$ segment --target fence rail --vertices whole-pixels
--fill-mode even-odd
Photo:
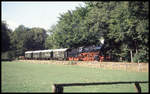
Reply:
[[[63,87],[74,86],[82,86],[95,85],[107,85],[120,84],[134,84],[135,86],[135,88],[138,93],[142,92],[141,89],[139,82],[140,83],[148,83],[148,81],[124,81],[122,82],[100,82],[86,83],[69,83],[65,84],[67,83],[61,84],[53,84],[52,89],[52,90],[54,93],[58,93],[61,92],[62,94],[63,90]]]

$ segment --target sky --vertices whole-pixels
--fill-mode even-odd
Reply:
[[[51,26],[57,24],[58,19],[59,21],[60,14],[62,14],[68,11],[69,10],[75,10],[75,8],[81,6],[85,6],[84,2],[79,1],[77,2],[73,1],[69,2],[65,1],[61,2],[56,1],[46,2],[47,1],[43,2],[42,1],[38,2],[37,1],[35,2],[13,2],[4,1],[0,4],[2,4],[2,10],[1,12],[2,16],[2,20],[7,22],[9,28],[13,30],[19,26],[20,25],[25,25],[23,26],[31,28],[34,27],[39,27],[43,28],[47,30],[50,29]]]

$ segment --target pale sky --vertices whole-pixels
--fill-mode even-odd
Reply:
[[[81,6],[85,6],[84,2],[78,1],[79,2],[71,1],[70,2],[64,1],[60,2],[56,1],[46,2],[39,1],[39,2],[20,2],[18,1],[14,2],[2,1],[2,13],[1,11],[2,16],[2,20],[5,20],[9,26],[9,28],[13,29],[14,30],[19,25],[23,25],[30,28],[35,27],[40,27],[46,29],[50,29],[51,26],[57,23],[58,19],[59,21],[58,17],[60,17],[60,14],[67,12],[69,10],[75,10],[75,7]]]

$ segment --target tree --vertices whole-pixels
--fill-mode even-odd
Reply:
[[[19,25],[21,26],[17,26],[19,27],[15,29],[11,37],[12,50],[15,50],[16,52],[16,56],[24,55],[24,52],[27,50],[25,46],[26,46],[25,42],[27,38],[27,33],[30,29],[24,26],[25,25]]]
[[[118,53],[118,54],[120,57],[124,57],[129,58],[130,55],[130,59],[128,59],[128,61],[131,60],[131,62],[138,62],[133,59],[139,57],[138,55],[139,51],[144,48],[148,48],[147,43],[148,43],[148,38],[147,34],[149,33],[148,28],[148,12],[147,10],[148,6],[147,2],[123,2],[117,6],[112,12],[111,10],[111,15],[109,22],[109,31],[112,31],[108,33],[108,37],[106,38],[114,39],[114,42],[119,43],[120,41],[120,45],[116,48],[119,48],[120,50]],[[125,49],[126,47],[126,51],[124,51]],[[137,59],[140,60],[140,59],[141,58]],[[144,18],[143,16],[144,14]],[[146,45],[147,47],[145,47]],[[141,53],[140,55],[142,55]],[[148,49],[147,50],[148,52]]]
[[[12,35],[11,40],[11,42],[13,46],[12,45],[13,50],[17,51],[16,52],[16,56],[24,55],[24,52],[28,50],[41,50],[45,49],[45,45],[44,47],[46,36],[47,38],[46,30],[45,30],[42,28],[28,28],[22,25],[21,25],[19,26],[17,27],[19,28],[16,28]]]
[[[142,2],[144,1],[138,2],[140,1],[134,2],[110,2],[112,1],[108,2],[103,1],[101,2],[88,2],[86,3],[89,8],[87,9],[91,10],[89,12],[92,17],[90,18],[91,17],[87,18],[91,21],[88,21],[92,24],[87,27],[90,27],[91,25],[95,26],[93,25],[98,22],[101,25],[98,27],[100,32],[101,29],[105,42],[103,48],[103,53],[105,54],[109,54],[110,52],[112,57],[116,57],[116,59],[118,62],[120,57],[121,57],[128,61],[134,62],[138,62],[133,58],[137,58],[135,59],[141,61],[147,61],[148,63],[148,59],[147,57],[150,55],[147,53],[149,51],[148,42],[148,33],[149,35],[148,26],[148,19],[149,21],[148,14],[149,16],[148,7],[148,2]],[[145,60],[143,57],[145,56],[146,57]],[[147,50],[145,51],[145,53],[143,49]]]
[[[72,11],[70,9],[69,11],[65,13],[60,15],[59,19],[58,24],[54,25],[56,26],[49,31],[53,32],[49,36],[46,41],[46,47],[49,48],[74,48],[82,46],[95,45],[101,45],[101,38],[104,38],[104,43],[101,51],[102,55],[107,56],[107,55],[111,56],[111,59],[115,61],[120,61],[121,57],[123,61],[138,62],[148,62],[149,58],[149,52],[148,54],[149,49],[148,45],[149,31],[148,20],[149,20],[148,16],[149,16],[148,2],[139,1],[135,2],[125,1],[121,2],[111,1],[108,2],[102,1],[100,2],[86,2],[86,6],[84,7],[76,7],[76,9]]]
[[[42,28],[31,28],[29,32],[27,34],[27,38],[26,42],[27,46],[25,46],[29,49],[27,50],[41,50],[45,49],[45,40],[47,36],[46,32],[47,31]]]
[[[45,47],[46,49],[50,49],[57,48],[56,45],[54,37],[54,35],[57,29],[57,26],[56,25],[52,25],[50,29],[48,31],[48,35],[46,39],[45,40]]]
[[[2,30],[1,35],[2,36],[1,43],[2,43],[1,46],[2,49],[1,50],[2,52],[6,52],[6,51],[10,50],[10,36],[12,31],[9,29],[7,23],[4,21],[1,22],[2,24],[1,28],[2,26],[1,32]]]

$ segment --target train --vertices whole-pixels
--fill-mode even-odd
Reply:
[[[29,60],[33,60],[31,59],[36,60],[62,60],[77,61],[103,61],[104,59],[105,58],[101,55],[100,50],[102,46],[97,46],[93,45],[91,46],[82,47],[74,48],[70,48],[54,49],[40,50],[30,51],[26,51],[25,54],[25,59]]]

